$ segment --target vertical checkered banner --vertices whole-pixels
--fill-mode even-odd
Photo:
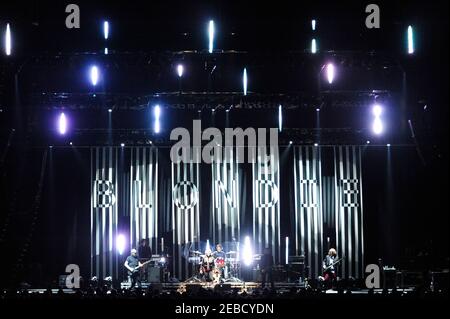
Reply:
[[[258,147],[256,159],[252,166],[253,180],[253,240],[256,253],[262,253],[265,247],[270,247],[276,263],[281,261],[280,223],[279,182],[279,162],[278,147],[271,146],[269,147]],[[269,149],[269,154],[265,153]]]
[[[131,147],[130,191],[130,239],[131,247],[138,247],[140,239],[149,239],[153,254],[157,254],[159,246],[158,243],[159,238],[158,227],[158,150],[156,147]]]
[[[298,146],[294,148],[294,169],[295,213],[295,254],[305,256],[305,262],[309,267],[310,271],[309,275],[314,278],[321,274],[321,265],[323,254],[323,224],[321,192],[322,185],[321,176],[321,148],[314,146]]]
[[[335,176],[336,200],[336,247],[339,255],[345,258],[340,267],[341,277],[346,278],[350,277],[361,278],[364,274],[364,264],[363,217],[361,167],[361,150],[359,146],[339,146],[334,148]]]
[[[173,241],[173,275],[182,281],[191,275],[193,271],[193,266],[188,263],[189,250],[198,250],[200,237],[200,206],[199,208],[200,180],[199,164],[192,161],[189,163],[171,163],[172,177],[172,219]]]
[[[211,164],[212,172],[212,199],[213,203],[212,220],[213,230],[212,228],[213,243],[221,243],[235,240],[239,240],[240,236],[239,189],[237,154],[232,147],[227,147],[225,152],[229,152],[229,156],[225,156],[221,162],[217,161]]]
[[[93,147],[91,150],[91,274],[100,278],[111,276],[116,279],[118,275],[118,258],[116,253],[115,240],[117,235],[118,225],[118,211],[117,200],[118,196],[117,189],[117,176],[118,150],[114,147]]]

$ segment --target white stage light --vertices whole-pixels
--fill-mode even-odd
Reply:
[[[315,31],[316,29],[316,21],[314,18],[311,22],[312,30]]]
[[[161,109],[159,105],[155,105],[154,110],[153,108],[154,122],[154,132],[156,133],[160,133],[160,121]]]
[[[182,64],[178,64],[177,67],[177,73],[180,78],[181,78],[183,74],[184,68]]]
[[[123,234],[119,234],[116,239],[116,247],[117,251],[121,256],[124,252],[126,247],[126,238]]]
[[[5,53],[8,57],[9,56],[11,55],[12,43],[11,35],[10,24],[8,23],[6,27],[5,36]]]
[[[245,238],[243,250],[243,259],[244,263],[246,266],[250,266],[253,262],[253,251],[251,245],[250,237],[248,236],[245,237]]]
[[[123,143],[120,144],[121,147],[125,147],[125,144]]]
[[[407,30],[408,46],[408,54],[413,54],[414,52],[414,38],[412,26],[410,25]]]
[[[288,265],[289,261],[289,237],[286,237],[285,240],[286,244],[286,248],[285,255],[286,255],[285,260],[285,264]]]
[[[372,109],[372,112],[375,117],[380,117],[382,112],[382,109],[380,105],[376,104],[375,104]]]
[[[332,84],[334,80],[335,74],[335,68],[333,64],[332,63],[328,63],[326,67],[326,70],[327,80],[329,84]]]
[[[94,86],[96,86],[98,82],[99,78],[99,71],[97,66],[92,66],[90,70],[90,74],[91,84]]]
[[[377,135],[381,134],[383,131],[383,125],[381,119],[378,117],[377,116],[374,120],[372,127],[373,133]]]
[[[66,134],[67,130],[67,121],[66,117],[64,113],[61,113],[59,117],[58,126],[59,133],[62,135]]]
[[[382,108],[380,105],[376,104],[375,104],[372,109],[372,113],[374,117],[374,118],[372,126],[372,130],[374,134],[378,135],[382,133],[384,128],[383,125],[381,117],[382,112]]]
[[[244,68],[243,73],[243,92],[245,97],[247,94],[247,89],[248,81],[247,72],[246,68]]]
[[[108,55],[109,51],[107,47],[105,47],[104,50],[104,54],[107,55]]]
[[[317,46],[316,39],[312,39],[311,44],[311,53],[316,54],[317,52]]]
[[[207,240],[205,250],[205,255],[207,251],[211,251],[209,252],[213,251],[211,249],[210,243],[208,238]]]
[[[109,23],[108,21],[104,21],[103,26],[104,35],[104,39],[107,40],[109,36]]]
[[[214,26],[214,22],[215,21],[211,20],[209,22],[208,32],[209,40],[209,44],[208,49],[209,53],[212,53],[214,48],[214,31],[215,33]]]
[[[292,145],[293,143],[293,141],[289,141],[289,144]]]
[[[282,129],[282,105],[279,105],[278,112],[278,122],[279,130],[281,133]]]

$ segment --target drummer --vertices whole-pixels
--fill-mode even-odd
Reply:
[[[216,246],[216,249],[213,254],[214,258],[222,258],[224,261],[226,257],[225,251],[224,253],[223,248],[221,244],[219,242]]]

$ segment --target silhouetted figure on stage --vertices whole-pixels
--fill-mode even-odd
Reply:
[[[142,239],[138,248],[138,252],[139,260],[141,263],[146,262],[151,259],[152,255],[152,251],[149,243],[149,239],[147,237],[146,239]],[[143,280],[146,281],[148,277],[148,270],[146,266],[141,274]]]
[[[124,264],[125,268],[127,268],[128,272],[129,283],[130,281],[131,283],[130,288],[134,288],[136,284],[140,289],[141,285],[140,273],[139,269],[142,267],[142,263],[140,263],[136,249],[132,249],[131,251],[131,255],[127,257],[127,258]]]
[[[264,288],[267,280],[268,282],[269,280],[272,289],[274,289],[273,272],[272,267],[273,269],[273,257],[270,248],[265,248],[264,253],[261,258],[260,263],[261,274],[262,284],[262,288]]]
[[[149,239],[148,238],[146,239],[142,239],[139,246],[138,250],[138,254],[140,259],[145,259],[145,261],[149,260],[152,256],[152,251],[149,243]]]

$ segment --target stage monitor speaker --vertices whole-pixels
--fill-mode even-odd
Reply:
[[[160,283],[162,279],[162,268],[160,267],[148,267],[148,274],[147,281],[150,283]]]
[[[217,292],[227,292],[231,291],[232,288],[230,284],[218,284],[214,287],[214,291]]]
[[[59,278],[59,288],[63,288],[61,289],[67,288],[66,285],[66,281],[67,275],[60,275]]]

